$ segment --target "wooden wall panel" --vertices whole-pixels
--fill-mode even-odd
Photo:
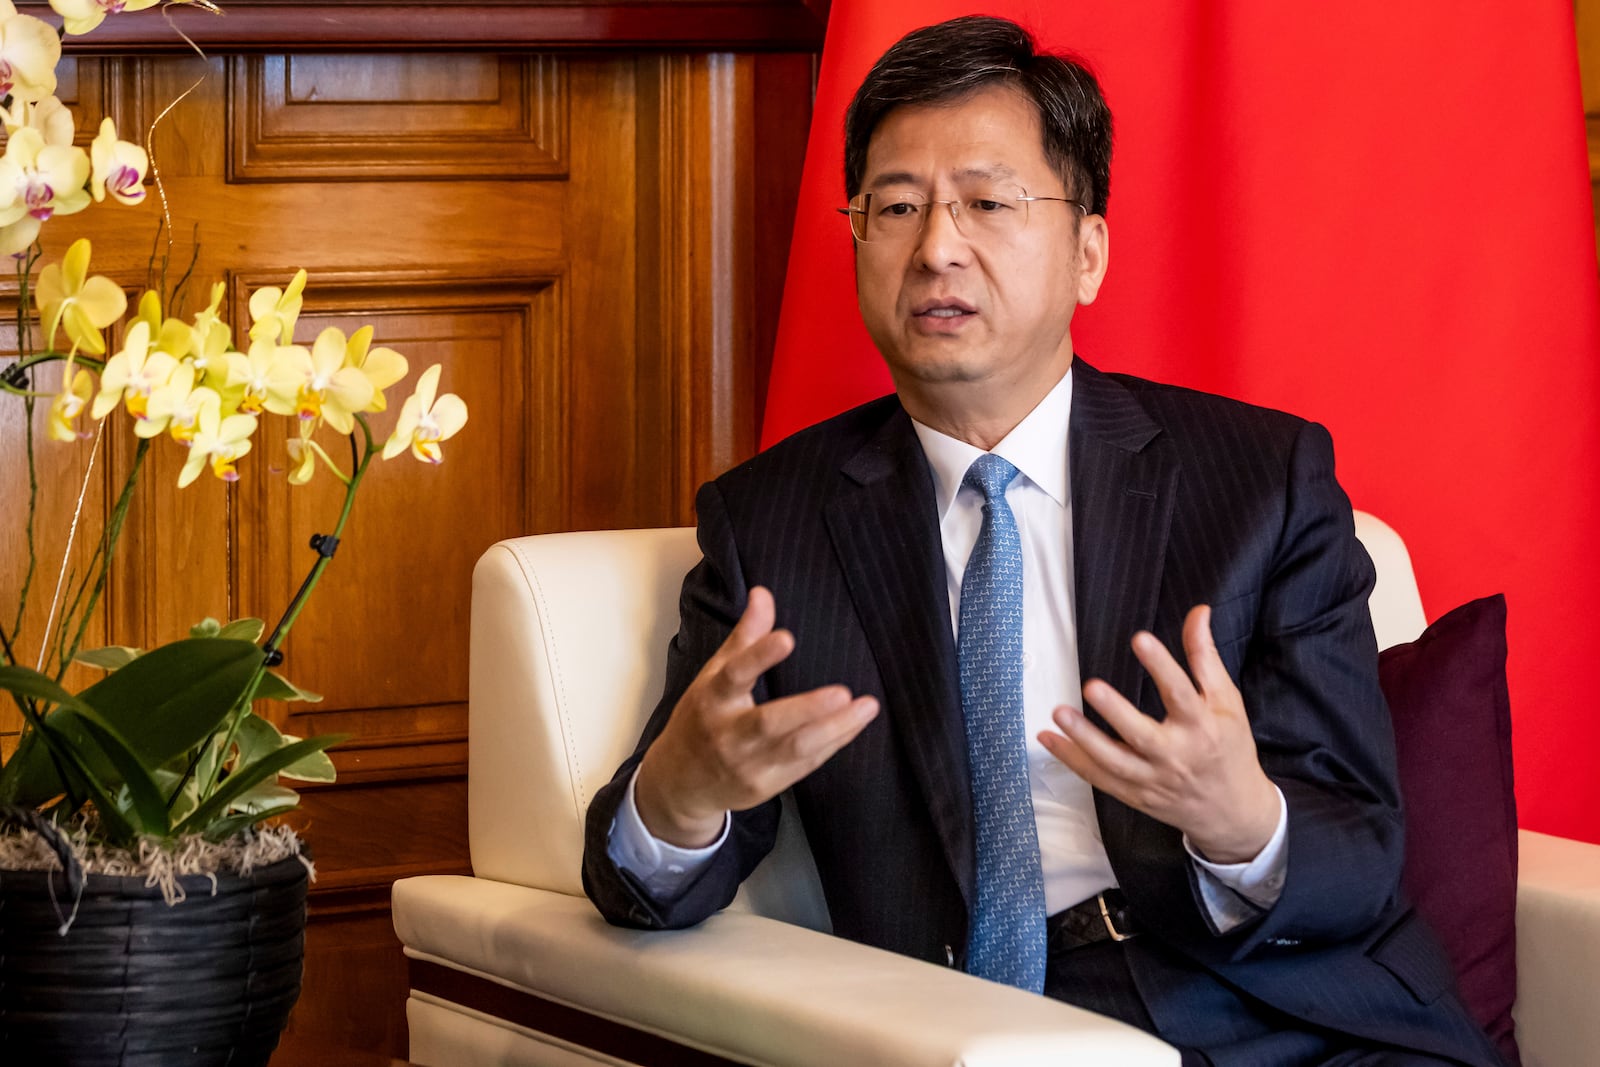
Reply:
[[[244,58],[233,65],[233,92],[236,105],[229,173],[233,181],[334,179],[390,181],[401,178],[508,178],[557,177],[565,175],[566,103],[562,65],[551,58],[474,55],[354,56],[292,55]]]
[[[18,662],[52,672],[59,661],[52,648],[43,648],[46,620],[62,598],[69,598],[76,578],[90,570],[98,532],[103,528],[106,500],[110,492],[110,442],[127,427],[114,421],[100,440],[65,450],[46,438],[49,398],[38,400],[31,419],[38,476],[38,488],[30,487],[26,463],[28,418],[19,398],[0,395],[0,442],[4,442],[0,467],[0,630]],[[7,694],[0,702],[0,755],[10,756],[23,716]],[[0,372],[15,363],[15,327],[0,327]],[[106,644],[105,614],[101,611],[86,634],[86,647]],[[37,374],[34,388],[55,391],[61,378],[55,368]],[[31,552],[28,543],[26,517],[30,495],[38,500],[38,513]],[[76,514],[80,533],[68,550],[68,536]],[[16,609],[25,586],[28,594],[27,610],[19,617]],[[75,677],[80,684],[90,680],[86,670]],[[67,581],[60,598],[56,593],[61,579]],[[14,298],[2,307],[8,313],[14,308]]]
[[[467,871],[465,804],[470,567],[493,540],[527,532],[690,523],[694,488],[753,450],[809,115],[813,55],[639,53],[588,56],[250,55],[79,58],[64,87],[84,128],[110,113],[127,127],[165,113],[152,137],[160,186],[141,209],[101,205],[45,229],[51,259],[79,234],[94,240],[94,267],[138,294],[154,247],[170,281],[194,268],[174,311],[191,315],[216,279],[242,342],[249,292],[306,268],[310,278],[296,340],[308,346],[322,327],[375,324],[378,342],[403,352],[413,369],[373,424],[385,434],[418,373],[434,361],[444,365],[443,388],[464,396],[472,419],[434,468],[403,455],[372,470],[344,541],[286,647],[285,674],[327,699],[265,710],[293,734],[350,733],[333,754],[340,781],[309,789],[299,816],[317,857],[306,986],[278,1064],[323,1063],[330,1048],[404,1055],[404,976],[388,917],[389,884],[404,874]],[[150,644],[178,637],[203,616],[278,618],[314,558],[306,539],[330,528],[342,493],[324,471],[306,488],[286,485],[288,420],[268,418],[231,487],[206,476],[179,492],[182,449],[164,439],[151,451],[116,574],[90,643]],[[45,528],[60,530],[93,445],[40,442]],[[14,521],[29,491],[14,461],[0,464],[0,604],[8,604],[27,564]],[[126,419],[112,418],[84,504],[94,529],[135,450]],[[20,404],[0,398],[0,456],[22,456]],[[15,743],[16,711],[0,706],[0,746]],[[156,237],[161,196],[174,206],[175,232]],[[318,440],[338,456],[349,450],[327,429]],[[0,353],[15,349],[0,305]]]
[[[193,6],[168,5],[161,10],[133,13],[107,20],[91,37],[70,40],[67,47],[87,54],[106,53],[173,54],[189,47],[172,32],[171,24],[181,28],[189,39],[208,49],[244,52],[458,51],[468,49],[494,51],[567,49],[633,51],[638,49],[804,51],[821,49],[830,0],[382,0],[246,0],[224,4],[228,17],[218,17]],[[20,11],[50,18],[47,0],[17,0]]]
[[[561,512],[543,493],[538,508],[530,474],[536,441],[554,455],[561,427],[559,382],[564,378],[559,278],[546,277],[448,280],[388,277],[380,272],[342,279],[319,274],[301,322],[307,339],[333,325],[350,334],[364,322],[411,361],[412,377],[390,391],[390,412],[399,412],[407,386],[432,363],[442,364],[444,389],[471,399],[470,429],[444,445],[446,461],[434,468],[404,454],[370,466],[342,544],[285,647],[285,671],[325,695],[323,703],[302,708],[312,733],[316,716],[368,709],[376,714],[364,731],[403,735],[375,718],[382,709],[465,704],[468,599],[439,594],[468,589],[475,559],[494,542],[538,527],[557,528]],[[308,546],[311,534],[331,532],[345,497],[344,486],[321,470],[309,485],[294,488],[281,478],[259,478],[250,504],[240,508],[236,539],[250,575],[241,574],[243,599],[287,604],[317,556]],[[288,420],[273,420],[264,425],[258,448],[287,467]],[[348,469],[350,448],[338,435],[324,429],[319,442]],[[247,275],[237,279],[240,296],[265,280]]]

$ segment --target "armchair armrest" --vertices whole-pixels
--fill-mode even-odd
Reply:
[[[1517,994],[1514,1012],[1518,1041],[1525,1067],[1572,1067],[1591,1062],[1600,1044],[1600,1014],[1595,1007],[1595,991],[1600,988],[1600,846],[1524,830],[1519,835],[1519,872],[1517,896]]]
[[[956,972],[764,917],[728,912],[687,931],[645,932],[610,927],[584,898],[477,878],[434,876],[401,880],[394,887],[394,924],[410,958],[474,974],[593,1016],[737,1061],[761,1065],[844,1064],[943,1067],[1014,1067],[1117,1064],[1127,1067],[1178,1067],[1179,1053],[1154,1037],[1109,1018]]]

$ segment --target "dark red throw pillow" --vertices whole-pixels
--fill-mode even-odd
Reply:
[[[1403,884],[1417,908],[1435,930],[1457,972],[1464,1003],[1513,1067],[1520,1063],[1511,1017],[1515,994],[1515,919],[1517,843],[1508,693],[1506,680],[1505,599],[1499,594],[1470,602],[1437,619],[1416,641],[1380,653],[1380,681],[1392,711],[1407,832]]]

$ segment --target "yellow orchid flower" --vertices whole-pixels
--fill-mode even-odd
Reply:
[[[20,259],[37,238],[42,226],[41,220],[25,214],[19,219],[7,225],[0,226],[0,255],[10,256]]]
[[[315,471],[316,454],[310,440],[310,434],[313,424],[303,421],[300,436],[288,441],[287,448],[293,465],[288,474],[288,480],[291,485],[305,485],[310,481]]]
[[[15,98],[11,107],[0,111],[0,119],[4,124],[8,136],[23,128],[32,128],[39,131],[47,145],[69,146],[73,143],[75,135],[75,122],[71,112],[56,96],[50,95],[36,102]]]
[[[63,387],[52,402],[48,425],[48,436],[55,441],[69,442],[89,435],[76,431],[75,422],[88,405],[93,392],[93,379],[89,371],[78,367],[75,371],[69,362],[63,373]]]
[[[194,316],[193,325],[189,327],[190,338],[187,349],[197,370],[204,377],[204,384],[220,392],[228,387],[230,371],[228,355],[232,346],[232,334],[230,325],[220,317],[219,309],[226,292],[226,282],[212,285],[210,304]]]
[[[226,388],[230,370],[228,360],[232,341],[230,328],[226,322],[213,320],[204,334],[198,329],[191,329],[192,345],[189,358],[203,378],[205,385],[219,391]]]
[[[148,290],[141,296],[135,315],[136,321],[142,321],[148,324],[152,335],[159,334],[162,321],[162,310],[159,292],[152,290]]]
[[[362,371],[345,365],[346,345],[342,332],[331,328],[320,333],[310,354],[299,346],[284,350],[283,358],[294,368],[298,377],[298,385],[293,413],[303,420],[322,420],[341,434],[348,434],[354,429],[354,414],[368,409],[375,391],[372,383]],[[267,410],[283,414],[292,413],[278,409],[269,397]]]
[[[212,324],[221,321],[220,308],[228,287],[225,282],[216,282],[211,287],[209,304],[194,315],[193,327],[198,339],[208,335]],[[203,343],[198,340],[193,347],[197,349],[203,347]]]
[[[147,9],[157,4],[161,0],[50,0],[51,7],[64,18],[64,32],[73,36],[86,34],[98,27],[108,14]]]
[[[55,30],[42,20],[28,15],[18,14],[14,6],[7,0],[4,9],[0,9],[0,96],[9,96],[18,101],[36,102],[50,96],[55,92],[57,80],[55,70],[62,52],[60,39]]]
[[[188,458],[179,476],[178,484],[181,489],[192,483],[209,460],[214,476],[226,481],[237,481],[236,461],[251,451],[252,443],[249,439],[255,430],[258,420],[252,415],[238,414],[222,417],[219,407],[207,403],[200,411],[197,430],[190,441]]]
[[[163,317],[160,294],[153,290],[148,290],[141,297],[136,314],[136,320],[147,323],[153,338],[153,347],[181,359],[189,356],[193,350],[194,340],[192,327],[178,319]]]
[[[249,308],[253,323],[249,335],[252,340],[267,339],[287,345],[293,344],[293,331],[303,304],[302,294],[306,281],[306,272],[302,268],[296,274],[285,291],[274,287],[265,287],[250,295]]]
[[[237,410],[243,414],[257,415],[266,409],[278,414],[295,414],[297,394],[302,377],[299,371],[301,355],[307,362],[311,357],[302,346],[279,346],[269,339],[253,341],[247,354],[234,352],[226,356],[227,370],[226,385],[228,389],[242,389]]]
[[[409,446],[414,456],[421,461],[436,464],[443,461],[439,443],[455,435],[467,422],[468,414],[466,404],[454,394],[435,396],[442,366],[434,363],[421,375],[414,394],[405,401],[395,428],[383,450],[383,458],[387,460],[399,454]]]
[[[101,420],[123,400],[130,414],[141,420],[147,417],[147,405],[152,392],[169,381],[179,364],[176,358],[158,349],[150,349],[149,324],[141,320],[130,328],[124,341],[123,349],[108,360],[101,374],[101,388],[93,403],[92,416]]]
[[[105,341],[101,331],[122,317],[128,301],[121,287],[104,276],[88,277],[91,242],[81,238],[72,244],[63,260],[43,267],[35,285],[35,301],[44,324],[47,343],[54,344],[58,328],[64,328],[75,350],[79,348],[96,355],[105,353]]]
[[[207,387],[201,386],[193,389],[182,401],[173,412],[167,430],[174,440],[186,447],[191,447],[207,410],[215,410],[222,414],[225,406],[219,393]]]
[[[103,201],[108,192],[118,202],[131,205],[142,202],[146,194],[143,182],[149,163],[148,153],[140,146],[118,139],[113,120],[108,117],[103,119],[100,130],[91,145],[91,191],[95,202]]]
[[[91,170],[88,155],[76,146],[47,145],[40,130],[23,127],[10,136],[0,163],[0,225],[8,224],[26,215],[44,222],[56,215],[68,215],[83,210],[91,203],[90,193],[85,189]]]
[[[373,399],[365,410],[371,412],[382,412],[386,410],[386,400],[383,390],[404,378],[410,369],[406,358],[394,350],[384,347],[369,350],[374,331],[372,326],[368,325],[357,330],[346,343],[338,330],[333,331],[345,345],[345,364],[362,372],[372,384],[374,391]]]
[[[202,412],[207,405],[221,409],[221,398],[217,392],[204,386],[196,386],[196,372],[192,363],[180,362],[167,383],[152,390],[146,406],[146,415],[135,423],[135,434],[142,438],[152,438],[167,430],[180,445],[190,446],[197,432]]]

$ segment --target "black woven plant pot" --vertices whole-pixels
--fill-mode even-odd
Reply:
[[[65,935],[58,932],[74,904],[63,873],[0,871],[0,1063],[76,1067],[177,1067],[266,1065],[300,991],[306,915],[307,869],[292,857],[243,876],[222,875],[215,885],[204,875],[180,879],[188,898],[172,907],[140,878],[86,875],[75,917]]]

